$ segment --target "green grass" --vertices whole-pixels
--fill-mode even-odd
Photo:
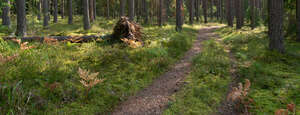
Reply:
[[[213,39],[203,42],[203,48],[202,53],[195,57],[193,64],[193,68],[191,73],[186,80],[188,84],[184,86],[184,88],[177,94],[173,96],[174,101],[170,102],[170,106],[164,113],[164,115],[203,115],[210,114],[216,111],[216,108],[220,106],[220,102],[225,99],[224,98],[228,85],[231,80],[229,71],[230,67],[230,61],[229,56],[224,47],[225,46]]]
[[[250,105],[251,107],[250,111],[252,114],[263,115],[275,114],[273,113],[279,109],[286,109],[286,105],[290,103],[296,104],[297,110],[297,115],[300,114],[300,97],[299,93],[300,89],[300,43],[293,42],[292,39],[287,39],[285,44],[286,46],[286,54],[281,54],[274,52],[268,51],[268,41],[266,29],[265,27],[260,27],[254,30],[246,27],[241,30],[237,31],[227,27],[217,30],[217,32],[221,37],[219,43],[215,40],[211,40],[204,42],[204,48],[202,53],[195,58],[193,70],[191,74],[186,81],[188,84],[184,86],[183,90],[173,96],[174,100],[170,103],[170,107],[163,113],[166,115],[172,114],[173,115],[204,115],[216,113],[221,101],[225,99],[228,84],[230,81],[228,53],[226,51],[224,47],[228,47],[232,52],[236,58],[236,63],[238,67],[237,73],[240,77],[240,82],[244,82],[244,79],[249,79],[252,83],[251,89],[249,95],[255,102]]]
[[[300,81],[300,43],[297,43],[289,39],[287,39],[285,43],[286,49],[286,54],[280,54],[276,52],[272,52],[268,50],[268,41],[267,32],[265,27],[261,27],[254,30],[250,30],[249,28],[244,28],[244,30],[238,31],[233,31],[227,27],[218,31],[222,36],[226,44],[231,47],[231,50],[235,53],[235,57],[237,57],[239,64],[239,75],[241,76],[241,80],[245,79],[249,79],[252,83],[251,91],[250,92],[249,97],[253,99],[256,102],[251,105],[251,112],[259,115],[272,114],[278,109],[286,109],[286,105],[290,103],[296,104],[298,113],[299,115],[300,111],[299,109],[300,105],[300,97],[299,93],[300,87],[299,83]]]
[[[196,37],[198,30],[201,26],[191,26],[185,25],[182,33],[175,32],[173,24],[160,27],[147,26],[142,30],[145,34],[145,47],[134,49],[126,47],[122,44],[111,44],[105,41],[86,43],[82,44],[62,43],[51,45],[36,43],[28,44],[37,47],[25,51],[21,51],[18,45],[0,39],[0,52],[5,57],[18,53],[19,55],[16,59],[0,65],[0,114],[19,114],[23,113],[30,114],[103,114],[110,111],[119,103],[151,83],[154,78],[160,75],[182,56],[192,45],[193,41]],[[102,34],[108,34],[112,32],[112,28],[116,20],[109,21],[102,19],[98,19],[93,25],[92,29],[88,31],[83,31],[80,23],[74,23],[74,25],[67,25],[65,20],[57,24],[51,24],[47,29],[43,29],[30,33],[33,35],[60,35],[64,33],[63,35]],[[99,84],[92,88],[88,95],[88,99],[85,98],[84,89],[83,85],[79,81],[80,79],[77,73],[78,67],[95,72],[100,72],[98,78],[106,79],[103,83]],[[52,84],[58,83],[57,88],[52,89],[46,84]],[[74,22],[80,22],[79,17]]]

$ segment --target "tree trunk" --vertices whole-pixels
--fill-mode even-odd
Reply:
[[[182,16],[181,18],[182,14],[182,0],[176,0],[176,30],[177,32],[181,32],[182,30]]]
[[[189,13],[190,17],[189,18],[189,23],[192,24],[193,24],[194,18],[194,8],[195,4],[194,0],[189,0],[190,4]]]
[[[83,13],[84,15],[83,20],[84,26],[84,30],[86,30],[90,29],[90,21],[89,17],[90,19],[89,14],[89,0],[83,0]]]
[[[41,16],[42,10],[41,12],[42,7],[41,9],[42,5],[42,0],[39,0],[37,8],[38,10],[37,18],[40,22],[41,18]]]
[[[134,9],[135,4],[134,6],[134,0],[129,0],[129,19],[130,21],[134,21],[134,11],[135,7]]]
[[[202,2],[203,11],[204,19],[204,23],[205,23],[209,22],[207,20],[207,4],[208,4],[207,0],[202,0],[203,4]]]
[[[25,0],[16,0],[16,6],[17,12],[16,10],[17,16],[17,23],[16,36],[25,36],[26,34],[26,19]]]
[[[255,27],[255,0],[250,0],[250,15],[251,25],[251,29],[254,29]]]
[[[61,11],[61,18],[64,19],[64,6],[65,0],[61,0],[61,7],[60,5]]]
[[[54,18],[53,22],[56,23],[57,23],[58,13],[58,5],[57,0],[53,0],[54,4],[53,2],[54,6]]]
[[[236,13],[235,11],[236,15],[236,27],[237,29],[241,29],[242,25],[242,12],[243,14],[242,10],[243,11],[241,7],[241,0],[235,0],[235,5],[236,9],[235,7]]]
[[[163,25],[163,7],[164,3],[163,5],[163,0],[159,0],[159,6],[158,19],[158,25],[161,26]]]
[[[226,15],[227,13],[227,18],[228,26],[233,27],[233,19],[232,6],[232,0],[227,0],[226,5],[226,13],[227,11]]]
[[[210,5],[209,3],[210,7],[209,5],[210,9],[210,18],[212,21],[213,17],[213,0],[210,0]]]
[[[196,21],[199,22],[199,0],[195,0],[195,13]]]
[[[49,4],[48,0],[43,0],[43,18],[44,16],[43,24],[44,28],[45,27],[49,25],[48,20],[49,22],[49,18],[48,15],[49,17],[48,13],[49,15],[48,9],[48,5],[49,7],[48,2]]]
[[[125,0],[120,0],[120,14],[121,18],[123,16],[125,16],[125,6],[126,4]]]
[[[280,52],[280,53],[284,53],[284,43],[283,28],[283,24],[284,6],[284,0],[268,0],[269,14],[269,22],[268,26],[269,30],[269,36],[270,40],[269,45],[270,50],[274,50]]]
[[[95,21],[96,19],[97,14],[96,11],[96,5],[97,7],[96,2],[97,4],[96,0],[93,0],[94,3],[92,4],[94,5],[93,8],[94,14],[93,12],[94,16],[93,18],[94,18]]]
[[[3,1],[7,4],[4,6],[3,5],[2,12],[2,23],[5,27],[6,26],[10,28],[11,23],[10,18],[10,8],[9,4],[10,6],[10,1],[9,0],[5,0]]]
[[[90,22],[93,22],[94,20],[94,9],[93,6],[94,8],[93,2],[94,4],[94,0],[89,0],[89,10]]]
[[[219,20],[220,16],[220,10],[221,12],[220,5],[220,0],[217,0],[216,2],[216,6],[217,10],[216,15],[217,20]]]
[[[73,24],[73,13],[72,4],[72,0],[68,0],[68,24]]]
[[[144,23],[147,24],[148,24],[148,19],[149,21],[148,16],[149,18],[148,14],[149,16],[148,11],[148,5],[147,0],[142,0],[143,6],[143,11]]]
[[[297,41],[299,41],[300,43],[300,0],[297,0],[297,7],[296,5],[297,9],[296,13],[297,17]]]
[[[241,25],[243,28],[244,24],[244,19],[245,15],[244,15],[246,12],[244,6],[244,0],[241,0],[241,7],[240,5],[241,9],[241,12],[240,10],[241,13],[240,12],[241,17]]]
[[[109,19],[110,14],[109,1],[110,0],[107,0],[106,3],[106,7],[107,15],[107,19]]]

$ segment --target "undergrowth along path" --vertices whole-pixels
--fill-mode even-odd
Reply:
[[[169,101],[169,97],[180,89],[184,82],[183,82],[185,77],[191,72],[192,60],[194,56],[201,52],[201,48],[202,48],[201,42],[217,35],[214,32],[215,29],[222,27],[223,26],[212,26],[210,27],[206,27],[199,30],[198,38],[195,41],[192,48],[187,52],[185,53],[184,57],[173,66],[169,71],[164,74],[160,76],[155,80],[154,80],[152,84],[147,87],[139,92],[134,96],[129,97],[128,100],[123,102],[117,107],[114,110],[111,114],[114,115],[158,115],[162,113],[167,106]]]

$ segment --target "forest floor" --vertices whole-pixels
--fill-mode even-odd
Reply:
[[[159,77],[155,80],[154,80],[152,84],[141,91],[134,96],[128,98],[128,100],[124,102],[119,106],[116,108],[114,112],[112,112],[112,115],[150,115],[161,114],[165,108],[166,108],[169,101],[169,97],[179,90],[181,86],[182,86],[184,82],[184,78],[190,73],[192,64],[192,60],[194,56],[201,52],[202,47],[201,42],[217,35],[213,33],[216,29],[222,27],[220,26],[213,26],[211,27],[205,27],[200,29],[199,32],[197,40],[194,41],[193,46],[189,51],[185,53],[184,57],[180,60],[167,72]]]
[[[226,103],[226,97],[231,90],[239,82],[244,83],[246,78],[252,82],[247,97],[251,102],[240,107],[247,107],[247,111],[252,114],[263,115],[270,115],[279,109],[286,109],[288,104],[295,104],[296,108],[295,113],[288,112],[292,115],[300,115],[300,43],[295,42],[293,37],[285,37],[286,54],[280,54],[268,50],[268,43],[267,28],[262,25],[253,30],[246,26],[239,30],[229,27],[224,27],[212,30],[212,26],[224,26],[217,23],[184,25],[182,33],[176,32],[174,23],[167,24],[161,27],[154,25],[143,25],[143,33],[144,47],[138,48],[131,48],[121,43],[112,44],[104,40],[87,43],[56,43],[52,44],[33,42],[26,45],[34,47],[24,50],[16,43],[9,41],[4,41],[1,37],[10,36],[17,24],[13,23],[12,28],[0,28],[0,114],[76,114],[87,115],[125,112],[138,112],[161,113],[165,115],[201,115],[222,114],[222,108]],[[61,19],[57,24],[52,23],[46,28],[42,28],[42,21],[34,20],[29,20],[27,36],[73,36],[92,35],[105,36],[111,34],[116,20],[109,20],[102,18],[97,18],[91,29],[87,31],[83,30],[82,20],[79,16],[74,18],[74,25],[67,24],[67,19]],[[94,86],[87,93],[87,89],[80,81],[79,68],[95,73],[99,72],[98,79],[104,79],[104,81]],[[198,35],[203,37],[205,39],[197,39]]]
[[[274,114],[277,111],[289,108],[293,105],[295,111],[288,111],[289,115],[300,115],[300,99],[299,95],[300,87],[300,44],[294,41],[293,37],[287,37],[285,42],[286,48],[286,54],[281,54],[274,52],[268,50],[268,40],[266,28],[262,26],[252,30],[246,26],[240,30],[228,27],[221,28],[216,30],[215,33],[219,35],[217,38],[207,40],[202,43],[203,47],[202,52],[195,57],[192,64],[192,70],[185,81],[186,83],[181,90],[171,96],[171,101],[168,103],[169,107],[164,111],[163,115],[209,115],[213,114],[220,115],[249,114],[262,115]],[[244,84],[247,78],[251,83],[250,89],[243,103],[241,103],[237,106],[233,105],[228,105],[228,97],[233,87],[237,87],[239,82]]]

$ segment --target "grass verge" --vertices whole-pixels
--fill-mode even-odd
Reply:
[[[19,46],[11,42],[7,42],[0,39],[0,51],[2,56],[7,57],[18,53],[18,56],[11,60],[0,65],[0,113],[3,114],[92,114],[104,114],[112,110],[112,108],[129,96],[134,94],[141,89],[151,83],[153,79],[161,74],[182,56],[192,45],[193,41],[196,37],[200,26],[191,26],[185,25],[182,33],[175,33],[173,25],[167,25],[161,28],[157,27],[145,27],[143,31],[145,34],[145,46],[142,48],[133,49],[125,47],[123,44],[111,44],[105,41],[80,44],[64,43],[59,43],[54,45],[50,45],[37,43],[30,43],[29,46],[35,46],[35,48],[23,51],[21,51]],[[105,79],[105,81],[93,87],[89,92],[86,99],[85,88],[80,82],[80,78],[77,72],[79,67],[91,71],[92,73],[99,72],[98,79]],[[73,31],[80,33],[75,22],[74,27],[64,26],[57,26],[62,23],[55,26],[50,24],[49,29],[39,31],[34,35],[53,35],[62,30],[66,30],[67,35],[72,35]],[[100,20],[99,25],[94,27],[96,28],[86,32],[85,34],[94,33],[94,30],[106,34],[111,32],[112,26],[104,27]]]

